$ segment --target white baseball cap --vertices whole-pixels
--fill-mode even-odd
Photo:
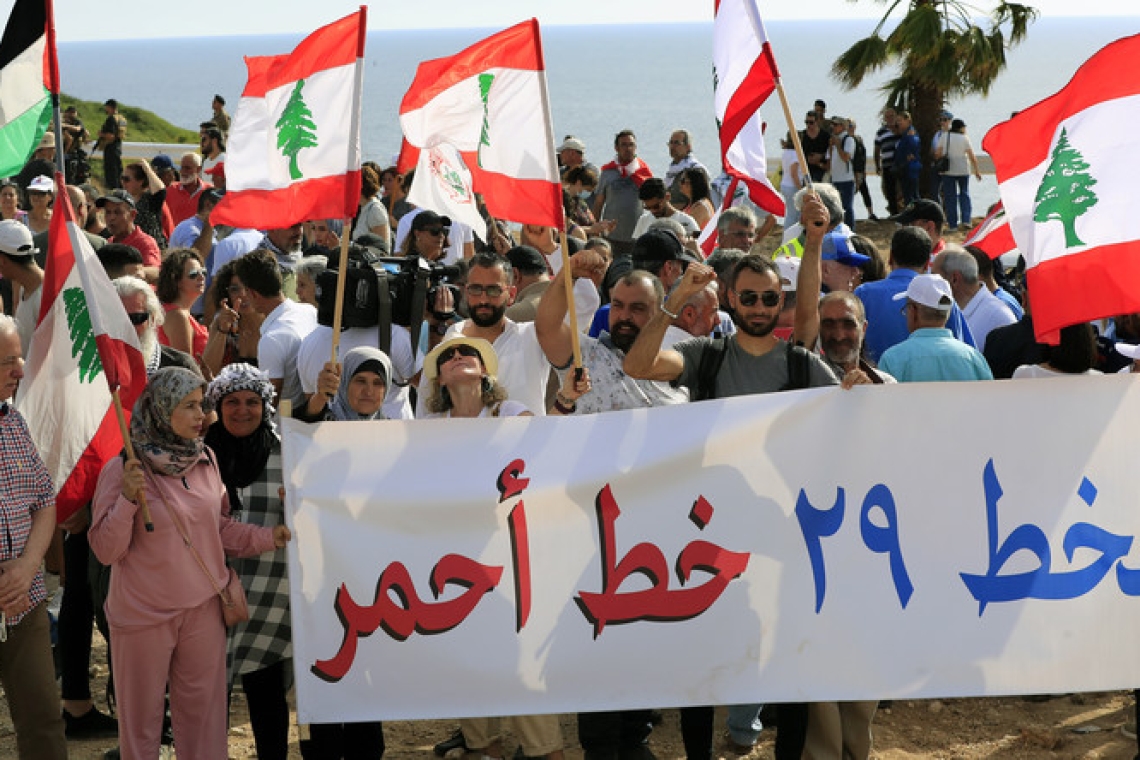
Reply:
[[[32,234],[29,228],[22,223],[15,220],[2,220],[0,224],[0,252],[14,258],[25,259],[31,258],[37,251],[33,244]]]
[[[799,258],[786,255],[775,258],[774,262],[777,268],[781,282],[783,292],[795,292],[797,289],[797,280],[801,262]]]
[[[922,274],[916,276],[912,279],[905,292],[897,294],[893,297],[893,301],[908,299],[927,307],[941,311],[950,311],[954,303],[952,291],[949,283],[943,277],[933,274]]]

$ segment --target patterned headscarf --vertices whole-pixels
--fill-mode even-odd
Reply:
[[[225,366],[209,384],[205,393],[205,400],[210,408],[217,410],[222,398],[232,393],[245,390],[254,392],[261,397],[263,403],[262,422],[274,430],[273,416],[276,412],[273,406],[274,389],[266,372],[246,363],[232,363]]]
[[[181,476],[203,458],[204,444],[202,438],[186,439],[175,434],[170,423],[172,414],[182,400],[193,391],[205,387],[206,383],[202,376],[185,368],[170,367],[159,370],[152,376],[134,406],[130,428],[130,435],[137,457],[153,471],[166,475]]]
[[[271,452],[277,447],[279,440],[273,420],[275,412],[272,404],[274,389],[267,375],[264,371],[245,363],[234,363],[225,366],[209,385],[205,395],[207,402],[219,412],[219,418],[206,433],[205,442],[216,454],[219,471],[230,495],[231,508],[236,511],[242,508],[238,489],[245,488],[262,475]],[[221,410],[223,398],[239,391],[251,391],[261,398],[263,407],[261,425],[251,434],[241,438],[234,437],[225,427]]]
[[[355,348],[347,352],[343,357],[341,380],[336,394],[329,407],[334,420],[351,421],[383,419],[382,409],[371,415],[362,415],[352,409],[348,400],[348,387],[353,377],[361,371],[372,371],[383,376],[385,384],[385,399],[391,391],[392,381],[392,365],[387,355],[379,349],[365,346]]]

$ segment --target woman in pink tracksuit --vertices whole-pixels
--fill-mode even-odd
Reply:
[[[119,715],[120,743],[123,760],[152,760],[159,755],[165,696],[168,685],[175,742],[179,760],[214,760],[227,757],[226,635],[217,588],[226,586],[225,555],[251,556],[283,546],[291,536],[284,524],[272,528],[240,523],[228,519],[227,495],[211,452],[203,444],[205,412],[202,406],[204,380],[193,371],[169,367],[154,374],[134,408],[130,435],[138,459],[113,458],[104,468],[98,481],[89,536],[92,549],[100,561],[112,567],[109,595],[105,607],[111,633],[111,648]],[[155,529],[147,533],[137,499],[144,494]],[[174,510],[202,562],[200,566],[170,511]]]

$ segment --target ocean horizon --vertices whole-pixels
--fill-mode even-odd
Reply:
[[[639,139],[639,155],[660,175],[669,163],[666,142],[672,129],[685,128],[693,134],[694,155],[715,174],[721,170],[712,99],[712,23],[543,27],[542,35],[555,138],[573,134],[587,143],[587,159],[599,166],[611,159],[613,135],[621,129],[633,129]],[[147,109],[181,127],[192,129],[211,116],[210,103],[215,92],[224,95],[232,115],[247,77],[243,56],[285,54],[302,38],[303,34],[59,43],[62,91],[77,98],[100,101],[111,98]],[[1042,18],[1031,26],[1026,41],[1006,53],[1008,64],[987,97],[973,96],[948,100],[946,107],[965,122],[975,150],[981,153],[981,141],[987,129],[1062,88],[1078,66],[1108,42],[1140,31],[1140,17],[1098,18]],[[771,21],[766,26],[794,117],[799,120],[817,98],[827,101],[829,114],[856,119],[859,134],[869,141],[878,127],[889,69],[854,91],[845,91],[830,76],[831,65],[841,52],[874,29],[874,19],[823,21]],[[387,165],[400,147],[399,104],[420,62],[456,53],[498,29],[370,31],[366,41],[362,133],[363,157]],[[777,97],[773,96],[761,109],[769,125],[766,142],[769,157],[778,156],[778,139],[787,129]],[[999,197],[992,175],[970,187],[977,212]],[[106,74],[109,59],[130,62],[127,76]],[[883,204],[876,191],[877,210]]]

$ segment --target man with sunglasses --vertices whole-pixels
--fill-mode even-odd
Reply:
[[[826,169],[825,159],[831,144],[831,137],[828,131],[824,130],[822,120],[815,110],[807,112],[805,119],[805,129],[800,132],[800,140],[808,165],[809,173],[813,182],[819,182],[823,180]]]
[[[86,231],[86,226],[88,218],[88,205],[86,195],[79,187],[72,185],[66,185],[66,191],[73,208],[76,223],[81,232],[86,236],[94,251],[98,253],[103,246],[107,244],[107,240],[100,236]],[[33,244],[37,251],[35,258],[40,267],[44,267],[50,248],[49,229],[33,235]]]
[[[506,316],[507,309],[514,301],[517,294],[511,260],[493,252],[482,252],[472,257],[462,293],[469,318],[451,325],[443,336],[443,340],[459,336],[484,339],[492,343],[499,360],[498,382],[508,391],[510,399],[520,401],[537,415],[545,413],[550,366],[539,342],[534,323],[518,323]],[[588,277],[582,276],[584,284],[575,288],[575,296],[585,302],[579,304],[579,318],[587,316],[580,324],[580,329],[587,327],[599,300],[596,291]],[[595,253],[583,257],[581,253],[571,257],[572,270],[584,275],[583,262],[601,262]],[[421,381],[421,399],[427,399],[425,383]],[[417,407],[417,417],[422,415],[422,402]],[[547,292],[555,288],[549,285]]]

